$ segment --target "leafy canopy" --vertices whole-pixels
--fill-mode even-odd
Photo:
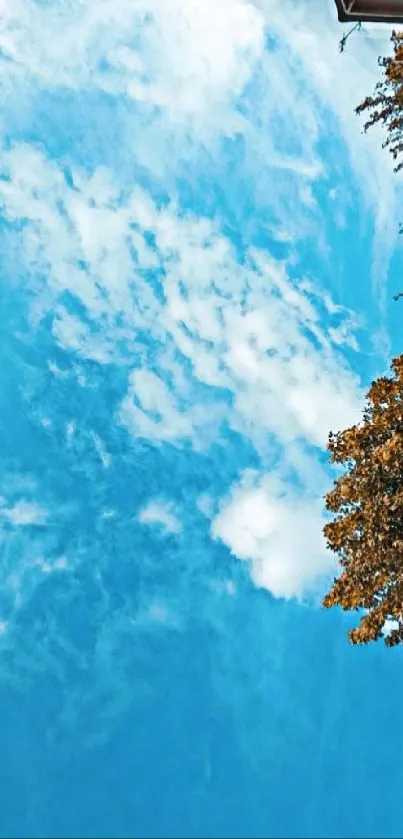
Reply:
[[[337,554],[342,571],[324,600],[324,607],[340,606],[345,610],[364,610],[358,627],[348,633],[353,644],[363,644],[380,639],[386,621],[394,621],[394,629],[384,637],[387,647],[403,643],[403,355],[392,360],[393,376],[376,379],[369,389],[362,422],[344,431],[329,435],[328,447],[331,462],[344,465],[348,471],[335,481],[333,488],[326,496],[326,509],[335,515],[333,520],[325,525],[324,532],[328,547]]]
[[[375,96],[367,97],[356,109],[357,114],[367,111],[371,114],[364,126],[364,131],[379,122],[385,124],[388,135],[381,147],[389,149],[395,162],[403,150],[403,32],[397,33],[393,30],[391,38],[393,45],[393,57],[380,57],[378,61],[379,65],[384,68],[384,78],[375,86]],[[395,168],[395,173],[403,169],[403,160]]]

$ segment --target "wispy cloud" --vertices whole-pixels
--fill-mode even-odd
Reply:
[[[182,167],[185,160],[195,159],[203,145],[215,150],[217,138],[233,136],[245,138],[244,172],[258,208],[270,208],[274,223],[296,242],[309,234],[325,247],[311,184],[326,177],[329,166],[342,177],[339,158],[346,153],[350,157],[352,187],[342,186],[342,203],[349,205],[357,188],[372,221],[374,233],[372,272],[372,289],[385,320],[387,271],[396,242],[396,215],[399,185],[392,173],[389,157],[381,148],[381,135],[376,130],[365,138],[361,136],[362,123],[353,113],[354,108],[372,89],[379,75],[377,53],[387,50],[389,29],[366,28],[354,38],[354,48],[340,55],[337,46],[341,32],[332,3],[314,2],[301,6],[292,0],[223,0],[219,3],[171,0],[118,0],[113,4],[91,0],[42,6],[31,0],[19,0],[2,8],[2,81],[7,108],[13,108],[20,89],[29,97],[41,90],[68,89],[77,94],[99,89],[126,103],[124,126],[136,160],[150,169],[153,178],[177,162]],[[138,109],[151,108],[142,116]]]
[[[146,525],[160,525],[165,533],[177,534],[181,532],[182,528],[180,521],[175,512],[175,508],[172,502],[171,502],[156,499],[152,500],[140,511],[139,518],[140,523]]]
[[[393,176],[390,156],[381,148],[384,137],[381,129],[375,129],[366,136],[362,136],[363,120],[355,115],[354,109],[364,98],[372,93],[381,73],[377,61],[378,55],[390,54],[390,35],[392,27],[384,27],[368,24],[355,37],[341,55],[336,47],[343,31],[338,22],[333,1],[300,4],[290,0],[280,3],[275,0],[255,0],[255,5],[261,11],[270,32],[278,39],[280,52],[284,51],[290,56],[287,77],[288,84],[283,86],[282,110],[284,114],[291,114],[292,123],[297,112],[296,87],[301,83],[304,88],[304,103],[311,99],[313,113],[310,132],[304,131],[307,141],[317,143],[318,130],[329,147],[329,160],[337,167],[337,156],[343,154],[343,146],[347,150],[351,165],[351,178],[348,186],[343,186],[344,198],[349,201],[348,191],[358,189],[361,207],[369,214],[373,229],[372,290],[379,304],[383,322],[376,344],[377,349],[387,354],[389,341],[386,332],[386,291],[390,261],[396,246],[398,219],[398,204],[401,194],[399,180]],[[271,67],[274,74],[274,90],[280,85],[275,75],[281,73],[281,66],[276,55]],[[328,137],[326,142],[324,125],[319,126],[318,117],[321,113],[326,120]],[[334,135],[329,137],[329,126],[332,117]],[[337,139],[342,143],[335,146]]]
[[[233,409],[224,411],[231,423],[248,434],[271,429],[283,443],[301,437],[317,445],[323,444],[330,426],[344,424],[357,410],[361,395],[356,378],[347,367],[338,347],[351,342],[355,325],[349,312],[341,311],[344,327],[333,342],[319,322],[321,317],[327,318],[327,326],[332,328],[330,298],[292,274],[287,261],[274,259],[267,251],[253,249],[239,262],[231,241],[221,233],[218,225],[206,219],[181,214],[174,205],[159,209],[144,191],[135,190],[124,199],[104,193],[104,173],[97,173],[79,187],[68,186],[59,169],[37,152],[19,146],[4,155],[4,167],[9,179],[0,183],[0,192],[8,218],[24,220],[23,243],[33,282],[40,283],[48,265],[47,294],[55,316],[52,330],[62,345],[84,356],[106,362],[120,358],[131,365],[138,353],[136,340],[141,330],[150,330],[155,340],[163,338],[165,349],[159,353],[160,371],[137,368],[130,374],[128,398],[121,409],[128,422],[143,423],[144,435],[189,436],[192,428],[203,422],[203,406],[197,407],[197,393],[189,388],[194,381],[217,389],[221,420],[225,403],[219,393],[225,389],[234,393]],[[171,348],[180,367],[184,358],[191,363],[192,377],[174,377],[174,391],[161,378]],[[84,318],[60,301],[68,290],[87,311]],[[157,273],[149,269],[147,239],[151,233],[155,243],[154,252],[159,268]],[[133,250],[130,237],[133,227],[147,251]],[[33,162],[35,177],[41,172],[40,193],[29,174]],[[165,424],[156,418],[160,414],[171,420]],[[177,430],[168,431],[173,422]],[[157,424],[161,431],[152,432]]]
[[[48,511],[35,502],[22,499],[10,507],[0,505],[0,516],[7,520],[12,524],[16,526],[21,526],[40,525],[45,524],[48,518]]]
[[[372,89],[377,77],[376,53],[388,43],[363,34],[342,57],[336,49],[340,33],[331,4],[267,0],[206,0],[202,4],[193,0],[115,0],[78,0],[51,5],[19,0],[2,8],[2,84],[7,115],[12,113],[20,96],[33,103],[46,93],[69,90],[71,114],[77,114],[94,91],[122,104],[122,131],[130,153],[130,177],[116,164],[102,165],[103,151],[92,151],[85,170],[76,164],[74,146],[62,163],[44,151],[45,135],[34,144],[5,142],[2,148],[0,197],[23,282],[19,291],[30,298],[32,321],[50,323],[54,342],[79,360],[119,366],[126,389],[114,418],[134,437],[151,440],[154,444],[209,450],[214,442],[227,448],[230,431],[253,447],[262,469],[247,483],[240,474],[215,519],[212,532],[240,557],[251,559],[255,581],[281,596],[299,594],[330,566],[321,541],[320,494],[329,478],[320,458],[329,430],[347,426],[359,417],[363,394],[360,382],[347,363],[347,353],[359,349],[361,320],[333,300],[318,262],[332,272],[337,258],[327,234],[333,222],[341,231],[357,194],[374,230],[373,289],[384,315],[387,272],[394,245],[394,213],[398,188],[376,134],[364,139],[352,108]],[[92,429],[86,432],[104,468],[113,464],[103,437]],[[191,213],[182,198],[181,184],[187,173],[198,204]],[[315,252],[316,266],[308,278],[302,265],[307,247]],[[350,172],[353,196],[344,181],[343,172]]]
[[[121,406],[120,421],[129,428],[133,435],[164,442],[184,441],[193,437],[193,427],[191,414],[181,410],[176,398],[161,378],[152,371],[144,370],[134,370],[130,375],[128,392]]]
[[[128,0],[118,0],[112,5],[104,0],[91,0],[43,6],[31,0],[18,0],[12,5],[7,3],[2,10],[2,36],[0,42],[3,60],[3,80],[14,86],[23,83],[26,71],[40,86],[79,89],[99,88],[116,96],[123,95],[136,102],[166,109],[172,117],[193,117],[214,122],[235,118],[229,107],[232,100],[242,92],[264,47],[264,23],[261,15],[253,5],[242,0],[222,0],[219,5],[210,0],[201,4],[195,0],[140,0],[134,4]]]
[[[41,293],[43,317],[53,313],[53,335],[62,347],[104,364],[121,363],[127,370],[127,390],[116,419],[134,436],[182,447],[186,441],[196,450],[207,449],[213,441],[225,442],[228,427],[250,441],[264,464],[275,463],[278,477],[298,480],[308,492],[313,475],[317,487],[326,485],[326,475],[315,455],[325,444],[329,430],[345,427],[358,418],[363,396],[359,381],[343,357],[343,347],[356,346],[357,319],[310,280],[299,276],[291,259],[274,258],[267,249],[248,248],[241,257],[218,223],[180,210],[174,202],[159,207],[144,189],[120,193],[103,170],[72,181],[42,154],[24,146],[4,151],[3,166],[7,178],[0,183],[4,211],[11,221],[23,219],[22,239],[32,287]],[[283,500],[276,508],[289,557],[292,552],[288,534],[290,524]],[[259,579],[276,592],[282,590],[266,567]],[[302,522],[303,501],[290,494],[290,507]],[[97,436],[92,439],[104,465],[110,462]],[[319,561],[314,550],[306,580],[317,573]],[[312,535],[320,523],[317,516],[309,516],[308,532]],[[303,572],[294,575],[294,590],[300,592]],[[223,540],[230,544],[226,514]],[[284,567],[294,572],[296,566],[285,558]]]
[[[0,173],[4,319],[3,455],[9,472],[1,483],[0,637],[10,654],[2,658],[2,675],[25,689],[30,677],[52,672],[63,697],[54,736],[72,749],[72,731],[79,726],[89,745],[105,741],[115,720],[147,693],[160,665],[164,641],[196,621],[214,636],[211,684],[225,703],[231,695],[235,711],[261,708],[261,732],[267,729],[265,698],[272,693],[271,678],[287,657],[287,619],[299,609],[255,597],[252,620],[246,576],[278,598],[316,597],[334,562],[322,539],[323,495],[331,481],[324,448],[329,429],[345,428],[361,415],[363,388],[380,358],[366,354],[385,311],[389,263],[395,247],[395,218],[400,188],[378,131],[364,137],[353,107],[373,88],[379,75],[376,57],[388,49],[389,29],[381,35],[363,29],[340,57],[334,0],[50,0],[0,0],[0,86],[2,99]]]

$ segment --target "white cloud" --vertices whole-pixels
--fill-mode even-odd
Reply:
[[[42,572],[42,573],[47,575],[59,571],[65,571],[69,569],[69,564],[66,557],[60,557],[55,560],[51,562],[41,557],[34,561],[32,564],[33,567],[38,567]]]
[[[348,369],[335,345],[320,325],[321,308],[328,309],[327,299],[314,299],[310,290],[291,279],[286,263],[272,259],[267,253],[252,251],[247,265],[239,265],[230,243],[213,225],[201,220],[181,220],[167,213],[158,217],[155,223],[156,239],[166,270],[164,287],[167,304],[164,321],[182,354],[192,362],[194,377],[208,385],[233,391],[234,408],[229,421],[259,444],[260,431],[265,435],[269,429],[283,445],[300,437],[316,445],[324,445],[330,427],[343,427],[358,416],[362,396],[355,377]],[[344,319],[344,333],[337,332],[337,344],[350,343],[353,325]]]
[[[181,523],[175,512],[174,506],[171,502],[156,499],[152,500],[140,511],[139,518],[140,523],[144,525],[158,525],[162,527],[164,533],[179,534],[182,529]]]
[[[23,219],[23,249],[32,284],[42,298],[43,314],[51,310],[55,315],[54,336],[65,347],[102,362],[119,361],[133,368],[119,417],[135,435],[178,443],[188,439],[197,447],[217,437],[222,420],[249,437],[261,453],[267,447],[268,431],[287,449],[292,441],[302,440],[322,447],[330,428],[344,427],[357,419],[363,397],[357,381],[339,351],[354,342],[355,323],[349,312],[334,306],[328,295],[291,271],[291,265],[254,248],[240,264],[235,249],[216,224],[207,219],[181,215],[173,203],[159,210],[147,193],[136,188],[124,197],[111,187],[108,173],[103,169],[69,187],[58,167],[35,150],[20,145],[3,153],[3,168],[8,179],[0,182],[0,196],[8,219]],[[66,289],[86,308],[87,320],[67,310],[60,297]],[[151,231],[155,240],[154,256],[160,267],[160,293],[156,288],[148,253],[147,234]],[[142,331],[161,346],[144,364],[144,343],[136,343]],[[321,326],[338,309],[338,330]],[[130,238],[133,230],[144,246],[132,251]],[[209,405],[199,391],[201,384],[215,396]],[[231,407],[222,397],[223,389],[233,395]]]
[[[315,184],[337,169],[344,139],[355,178],[375,226],[374,289],[383,307],[388,262],[394,246],[396,188],[387,154],[380,149],[379,134],[363,138],[352,108],[372,89],[379,72],[375,58],[387,43],[360,36],[342,57],[336,49],[341,32],[330,4],[271,0],[204,0],[138,0],[79,0],[44,6],[27,0],[2,5],[2,48],[9,59],[2,67],[2,86],[11,92],[8,103],[18,100],[17,91],[64,86],[83,95],[98,87],[125,98],[125,132],[132,135],[133,156],[150,167],[155,179],[173,160],[180,169],[206,144],[225,134],[244,134],[243,178],[251,185],[256,208],[263,208],[268,227],[290,250],[289,260],[276,260],[265,250],[248,249],[241,262],[229,238],[222,234],[219,222],[181,214],[174,202],[160,209],[141,189],[119,191],[119,175],[99,167],[91,177],[73,170],[70,184],[59,167],[27,144],[2,149],[1,201],[8,219],[22,222],[21,246],[30,290],[35,291],[35,319],[54,313],[53,335],[62,346],[100,363],[119,362],[130,371],[119,417],[133,435],[179,446],[189,441],[195,449],[221,439],[223,421],[249,439],[261,456],[263,470],[276,452],[272,483],[266,477],[236,488],[212,527],[239,557],[251,559],[255,581],[284,596],[299,593],[329,566],[317,538],[322,526],[316,491],[327,479],[316,457],[330,430],[347,426],[359,417],[363,393],[343,357],[344,347],[357,348],[356,324],[347,311],[340,311],[337,327],[330,322],[336,308],[328,294],[293,271],[301,241],[315,241],[316,251],[327,252]],[[334,223],[345,216],[351,198],[346,187],[340,185]],[[136,128],[137,108],[149,104],[159,116]],[[66,289],[86,308],[85,320],[64,302]],[[105,467],[110,463],[101,440],[94,435],[93,443]],[[334,146],[329,141],[329,113],[334,115]],[[297,475],[302,490],[283,489]],[[263,50],[264,23],[273,48]],[[239,111],[239,97],[253,77],[252,84]],[[141,333],[154,343],[149,355]],[[328,154],[318,150],[325,137]],[[150,247],[149,232],[155,237],[156,247]]]
[[[176,112],[206,114],[210,117],[219,108],[225,108],[227,99],[240,94],[251,74],[253,66],[263,49],[263,20],[253,5],[242,0],[221,0],[220,4],[207,0],[202,4],[195,0],[188,0],[184,3],[180,0],[155,1],[147,4],[152,12],[151,22],[141,27],[144,46],[142,55],[127,47],[111,53],[110,58],[111,64],[118,68],[120,80],[126,82],[128,95],[137,100],[146,101],[167,109],[171,114]]]
[[[0,508],[0,514],[14,525],[19,526],[42,525],[47,521],[48,515],[47,511],[38,504],[24,499],[21,499],[12,506],[7,508],[2,506]]]
[[[131,373],[128,393],[122,404],[120,418],[123,423],[128,426],[134,436],[143,437],[165,442],[178,440],[182,441],[187,438],[191,438],[193,431],[191,417],[180,410],[170,390],[161,378],[151,371],[145,370],[136,370]]]
[[[27,70],[37,83],[50,87],[66,87],[76,90],[97,87],[116,95],[123,94],[136,101],[164,108],[174,118],[179,115],[207,118],[214,121],[230,118],[229,105],[232,99],[241,93],[264,46],[264,30],[262,17],[253,4],[242,0],[204,0],[203,4],[195,0],[135,0],[117,0],[112,4],[106,0],[91,0],[42,6],[31,0],[16,0],[14,4],[3,3],[0,45],[3,57],[3,76],[14,84],[24,81]]]
[[[25,219],[23,230],[24,251],[33,287],[41,291],[44,316],[50,310],[57,314],[53,334],[62,345],[81,355],[106,363],[119,361],[130,368],[127,393],[121,404],[118,418],[134,436],[181,446],[187,441],[199,450],[225,438],[221,432],[223,421],[252,442],[265,465],[275,455],[277,480],[288,481],[295,479],[305,488],[306,499],[292,492],[280,497],[264,485],[244,491],[216,517],[213,533],[223,539],[239,557],[252,560],[254,580],[277,595],[298,594],[329,566],[319,544],[322,525],[319,502],[312,494],[312,483],[318,491],[326,485],[326,475],[313,453],[324,446],[330,429],[344,428],[360,417],[363,395],[357,379],[344,360],[341,350],[355,341],[355,319],[303,277],[298,277],[289,262],[275,259],[266,251],[251,249],[241,263],[230,240],[222,234],[217,223],[198,217],[181,215],[174,203],[159,209],[146,192],[136,189],[122,197],[111,189],[109,176],[103,169],[69,187],[57,166],[35,151],[19,146],[3,153],[3,166],[9,179],[0,182],[4,211],[10,219]],[[86,308],[86,320],[68,311],[60,299],[66,289]],[[158,516],[164,528],[174,527],[173,511],[151,508],[142,516]],[[152,232],[155,244],[152,254],[159,267],[160,292],[156,288],[147,233]],[[152,351],[148,357],[143,342],[139,353],[137,341],[142,332],[147,333]],[[93,443],[106,466],[107,457],[97,437]],[[250,512],[252,529],[243,525],[245,508]],[[337,312],[338,329],[325,325]],[[136,249],[131,249],[131,231],[136,232]]]
[[[340,130],[340,140],[344,141],[351,163],[351,172],[360,190],[360,200],[369,214],[374,226],[374,236],[372,270],[372,291],[379,304],[383,319],[386,311],[386,287],[390,262],[396,244],[398,220],[397,210],[400,192],[399,180],[393,174],[392,158],[381,147],[385,135],[383,129],[375,128],[363,138],[362,133],[364,118],[355,116],[354,109],[366,96],[371,95],[381,74],[377,59],[379,55],[391,54],[390,35],[393,27],[368,24],[351,38],[345,51],[340,54],[337,45],[346,29],[338,23],[333,0],[297,4],[294,0],[253,0],[264,17],[271,35],[278,40],[278,48],[268,60],[271,84],[270,93],[281,91],[281,111],[284,121],[289,119],[295,130],[301,119],[301,107],[311,106],[312,114],[311,122],[303,115],[304,132],[301,141],[315,149],[319,133],[329,138],[329,119],[332,114],[335,120],[334,127]],[[388,340],[383,326],[377,348],[388,353]],[[334,165],[338,166],[337,158],[344,150],[341,144],[332,152]],[[350,205],[351,180],[347,188],[343,187],[344,201]],[[303,90],[301,106],[296,95],[298,88]],[[327,128],[320,122],[325,111]]]
[[[291,0],[204,0],[203,4],[195,0],[114,0],[84,0],[42,6],[33,0],[19,0],[3,3],[1,40],[3,55],[1,81],[8,91],[8,104],[19,101],[18,86],[28,95],[41,84],[45,88],[66,87],[78,92],[101,88],[128,101],[151,104],[154,118],[142,121],[127,108],[124,129],[132,139],[133,153],[156,174],[196,153],[201,143],[214,143],[218,136],[237,133],[245,136],[245,175],[254,186],[258,205],[262,204],[259,183],[278,227],[284,227],[295,241],[310,233],[321,247],[320,218],[310,186],[325,170],[318,151],[319,140],[330,133],[324,117],[331,112],[346,144],[364,199],[375,218],[375,247],[373,269],[374,292],[384,308],[384,288],[396,234],[395,212],[397,187],[386,152],[380,149],[380,135],[375,132],[364,139],[360,134],[362,123],[353,113],[354,106],[371,91],[379,75],[377,53],[388,48],[388,26],[381,35],[367,27],[341,56],[337,50],[342,31],[332,4],[315,0],[302,6]],[[253,77],[254,83],[240,114],[238,99]],[[330,149],[330,163],[338,168],[337,153]],[[344,203],[352,201],[348,190],[343,188]],[[265,48],[265,33],[274,47]]]
[[[112,4],[103,0],[83,0],[43,6],[31,0],[17,0],[2,5],[3,81],[12,85],[8,102],[18,101],[15,85],[21,85],[28,94],[27,78],[48,88],[56,86],[86,91],[99,87],[118,95],[155,106],[164,114],[144,122],[127,109],[125,128],[132,137],[133,153],[156,174],[196,153],[201,143],[213,141],[222,134],[241,133],[245,136],[245,177],[254,185],[256,206],[271,207],[272,224],[295,242],[311,234],[320,248],[325,247],[312,183],[326,172],[317,145],[329,136],[328,115],[334,115],[335,140],[344,140],[361,195],[374,220],[373,293],[385,314],[388,266],[396,243],[397,179],[393,177],[391,162],[381,147],[381,134],[376,131],[361,137],[362,121],[352,113],[359,101],[372,91],[379,74],[377,54],[388,49],[389,27],[380,32],[369,27],[358,33],[341,56],[337,46],[343,30],[337,22],[333,3],[316,0],[302,6],[291,0],[228,0],[199,2],[195,0],[117,0]],[[342,145],[329,149],[329,164],[337,171]],[[98,223],[114,238],[110,214],[98,214]],[[254,74],[254,83],[240,113],[237,101]],[[70,329],[70,342],[77,324],[70,318],[58,326],[60,330]],[[342,188],[344,206],[351,203],[350,189]],[[264,34],[268,34],[270,47],[264,50]],[[339,206],[334,216],[339,219],[344,209]],[[111,253],[110,268],[115,270]]]
[[[95,432],[91,432],[91,436],[94,444],[95,449],[102,464],[105,469],[108,469],[111,463],[111,455],[107,450],[104,443],[100,437]]]
[[[231,491],[229,495],[223,502],[219,513],[212,523],[211,531],[213,537],[224,542],[236,557],[250,562],[253,580],[258,586],[266,588],[276,597],[301,597],[308,592],[313,593],[318,585],[334,568],[334,558],[326,548],[322,534],[323,520],[321,499],[298,493],[289,486],[283,484],[274,476],[260,476],[255,473],[248,473]]]

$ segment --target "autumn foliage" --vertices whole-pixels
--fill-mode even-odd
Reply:
[[[369,119],[364,126],[364,131],[377,123],[383,123],[386,127],[388,136],[383,144],[383,148],[388,148],[395,162],[403,150],[403,32],[397,33],[393,30],[391,38],[394,54],[390,57],[379,58],[379,65],[384,68],[384,77],[376,86],[374,96],[366,98],[356,109],[357,114],[367,111],[371,114]],[[396,172],[403,168],[403,160],[395,168]]]
[[[376,379],[369,388],[362,422],[348,429],[329,436],[328,448],[331,462],[346,467],[346,472],[335,481],[333,488],[326,496],[326,509],[336,515],[323,529],[328,547],[338,555],[341,571],[324,600],[324,607],[340,606],[345,610],[364,610],[358,627],[349,632],[352,644],[362,644],[379,639],[386,620],[393,620],[395,628],[385,638],[386,646],[392,646],[403,642],[403,354],[392,361],[393,376]]]

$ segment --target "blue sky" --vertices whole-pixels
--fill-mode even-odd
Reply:
[[[401,309],[391,298],[401,289],[400,184],[377,129],[364,136],[354,109],[380,78],[377,57],[389,49],[390,27],[366,27],[350,39],[343,55],[337,49],[342,32],[332,2],[281,0],[2,0],[0,44],[0,176],[2,280],[1,302],[0,569],[0,836],[140,837],[399,836],[401,827],[399,759],[403,743],[395,702],[403,687],[400,650],[350,648],[345,635],[352,618],[320,609],[320,600],[336,568],[323,540],[323,495],[335,479],[325,451],[328,432],[347,427],[360,417],[366,388],[401,350]]]

